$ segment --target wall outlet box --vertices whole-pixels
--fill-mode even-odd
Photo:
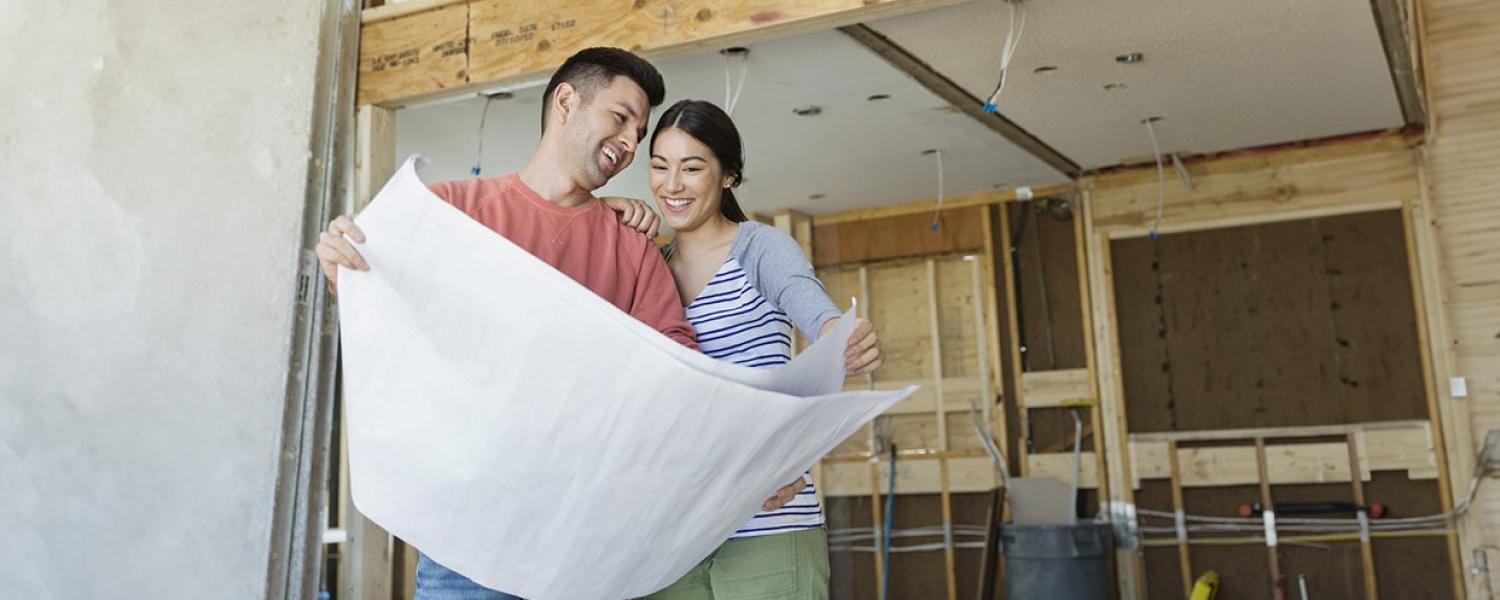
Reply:
[[[1465,377],[1450,377],[1450,395],[1454,398],[1462,398],[1467,397],[1467,383]]]

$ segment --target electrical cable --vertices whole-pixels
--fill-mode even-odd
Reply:
[[[728,52],[724,53],[725,61],[725,100],[724,109],[727,114],[732,115],[742,92],[748,75],[748,50],[741,52]],[[733,86],[733,90],[731,94],[731,75],[730,60],[731,55],[740,56],[740,69],[738,83]]]
[[[937,176],[937,199],[932,221],[930,225],[930,231],[935,233],[939,231],[942,206],[944,199],[944,170],[942,158],[943,154],[941,149],[931,149],[923,152],[923,154],[932,154],[936,156]]]
[[[1157,193],[1158,197],[1156,215],[1153,225],[1148,234],[1149,238],[1154,240],[1159,237],[1159,229],[1162,222],[1164,207],[1165,173],[1163,161],[1155,133],[1153,123],[1159,118],[1151,117],[1142,121],[1146,127],[1152,148],[1158,177]]]
[[[884,565],[880,590],[880,599],[884,600],[888,599],[889,577],[891,571],[890,558],[892,547],[891,541],[895,482],[897,470],[897,453],[895,444],[891,444],[889,448],[890,459],[887,497],[884,516],[884,539],[882,565]]]
[[[476,158],[474,164],[471,168],[472,175],[477,176],[481,173],[482,152],[483,146],[485,125],[488,111],[492,102],[495,98],[495,95],[487,95],[482,111],[479,123],[478,130],[476,150]]]
[[[1026,17],[1024,8],[1019,5],[1020,0],[1005,0],[1010,12],[1010,18],[1006,36],[1002,46],[1000,77],[995,90],[988,98],[983,107],[984,113],[997,113],[999,100],[1007,81],[1010,65],[1023,34]],[[1019,10],[1020,15],[1019,26],[1015,15]]]

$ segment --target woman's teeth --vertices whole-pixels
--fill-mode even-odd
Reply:
[[[691,203],[691,199],[685,199],[667,198],[666,202],[670,207],[677,208],[682,208],[686,206]]]

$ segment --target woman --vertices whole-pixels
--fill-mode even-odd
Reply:
[[[743,150],[740,136],[730,117],[711,102],[684,99],[663,113],[650,141],[650,186],[659,209],[677,236],[663,251],[703,353],[748,366],[771,367],[790,361],[792,325],[811,340],[830,330],[840,315],[796,242],[778,229],[747,220],[732,191],[743,179]],[[763,502],[762,511],[679,581],[649,598],[664,600],[726,598],[826,598],[828,594],[828,557],[823,515],[807,474]],[[871,323],[860,320],[845,352],[847,375],[863,374],[878,368],[884,360]]]

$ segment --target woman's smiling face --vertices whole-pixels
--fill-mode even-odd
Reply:
[[[656,202],[668,225],[677,231],[692,231],[719,212],[723,189],[732,183],[732,177],[724,175],[718,158],[706,145],[680,129],[674,127],[659,132],[651,149],[650,184]]]

